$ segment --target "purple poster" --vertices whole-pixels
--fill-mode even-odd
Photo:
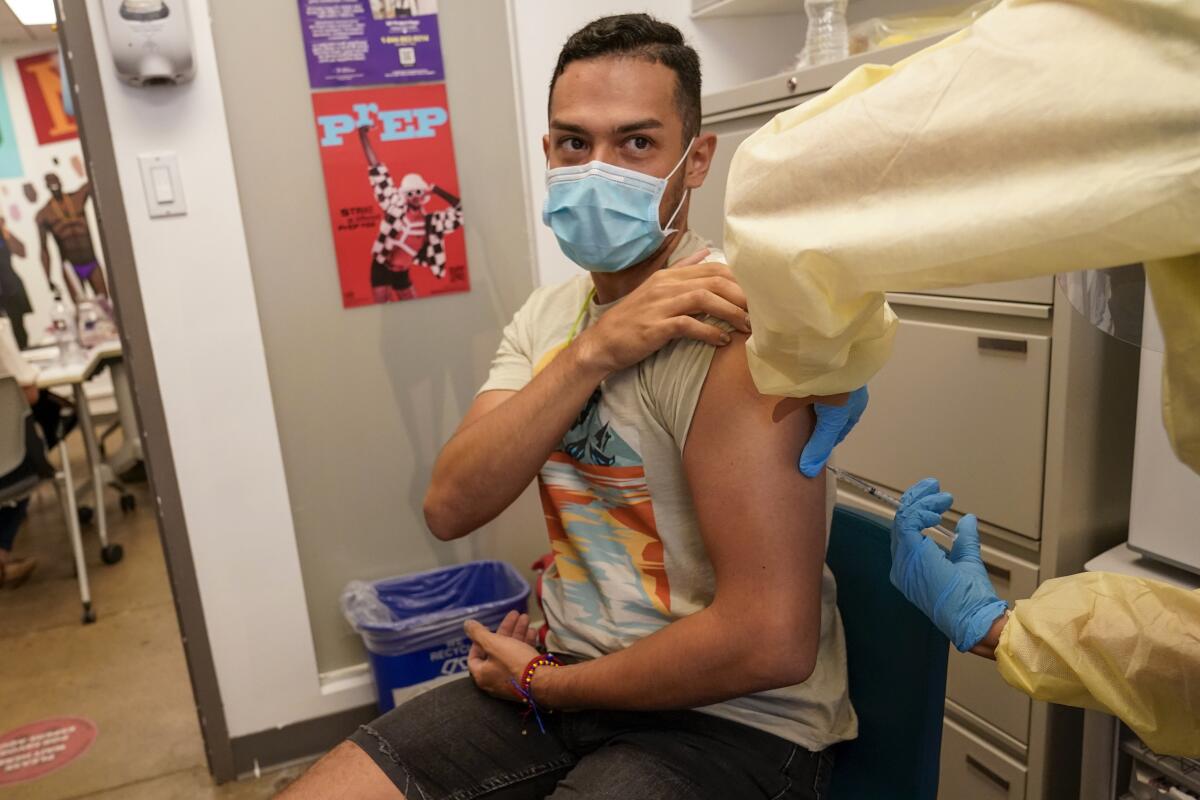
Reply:
[[[314,89],[385,84],[440,81],[444,77],[438,29],[437,0],[299,0],[311,85]]]

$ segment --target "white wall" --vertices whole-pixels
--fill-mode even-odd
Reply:
[[[506,4],[465,0],[441,3],[439,25],[458,179],[466,220],[463,230],[472,291],[405,303],[342,309],[335,253],[296,0],[212,0],[212,26],[261,327],[318,664],[326,675],[366,665],[362,641],[343,618],[338,601],[346,582],[402,575],[472,559],[502,558],[522,570],[548,550],[543,514],[534,491],[464,541],[442,544],[429,535],[421,508],[438,452],[453,433],[486,376],[502,330],[533,287],[531,228],[519,179],[524,172]],[[353,172],[342,179],[365,187],[364,173]],[[263,136],[268,128],[288,135]]]
[[[522,100],[522,123],[529,167],[530,209],[536,224],[536,249],[540,283],[561,282],[577,274],[578,268],[563,256],[551,231],[540,223],[544,191],[545,160],[540,139],[547,129],[548,84],[561,46],[571,34],[591,20],[610,14],[644,11],[678,27],[701,57],[705,93],[715,92],[784,71],[802,47],[806,24],[804,14],[691,20],[691,0],[644,0],[640,3],[621,0],[592,0],[586,3],[555,0],[511,0],[516,31]]]
[[[1150,289],[1146,287],[1137,412],[1137,421],[1129,528],[1129,546],[1200,573],[1200,537],[1196,536],[1194,500],[1200,490],[1200,477],[1180,461],[1173,450],[1163,422],[1162,380],[1165,344]]]
[[[235,737],[339,711],[371,701],[370,685],[356,684],[346,691],[321,691],[267,370],[206,0],[191,0],[189,7],[195,47],[196,80],[182,87],[134,89],[117,81],[102,20],[104,0],[87,0],[113,143],[162,400],[205,618],[230,735]],[[147,215],[137,158],[140,153],[177,152],[188,209],[187,216],[151,220]]]
[[[58,50],[54,40],[0,46],[0,74],[13,122],[15,137],[25,175],[18,178],[0,179],[0,215],[4,216],[11,231],[27,246],[26,258],[13,257],[13,267],[23,282],[33,310],[25,319],[31,345],[45,338],[53,298],[39,258],[38,234],[34,216],[48,198],[43,176],[48,172],[58,173],[67,192],[76,190],[85,180],[73,167],[72,160],[83,158],[81,143],[78,138],[42,145],[38,143],[24,88],[16,64],[18,58]],[[55,279],[62,286],[61,260],[53,241],[49,245]],[[99,255],[100,242],[93,203],[88,203],[87,212],[92,229],[93,241]],[[24,198],[23,187],[26,182],[32,183],[39,195],[32,205]]]

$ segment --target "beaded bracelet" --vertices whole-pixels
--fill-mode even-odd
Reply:
[[[518,695],[527,707],[524,716],[527,720],[529,715],[532,711],[540,730],[544,735],[545,730],[540,711],[532,693],[532,682],[537,669],[547,666],[556,667],[563,665],[553,654],[548,653],[544,655],[539,655],[530,661],[521,674],[520,681],[513,679],[511,681]],[[525,735],[527,731],[523,730],[521,734]]]
[[[551,653],[548,653],[543,655],[539,655],[531,660],[522,673],[520,682],[522,689],[531,694],[531,687],[533,679],[537,669],[544,666],[550,666],[557,667],[562,665],[559,659]]]

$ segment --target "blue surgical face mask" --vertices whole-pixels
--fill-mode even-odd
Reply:
[[[683,163],[691,149],[693,137],[679,161],[664,179],[599,161],[547,170],[547,195],[543,210],[543,222],[552,229],[564,253],[574,262],[592,272],[618,272],[640,262],[653,253],[674,230],[669,227],[680,211],[687,196],[686,192],[664,228],[660,222],[660,204],[670,179]]]

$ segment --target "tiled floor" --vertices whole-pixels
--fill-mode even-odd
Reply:
[[[79,597],[63,520],[52,489],[47,484],[34,499],[15,548],[17,555],[35,554],[41,562],[37,574],[21,589],[0,589],[0,646],[5,667],[0,679],[0,733],[30,722],[54,716],[82,716],[98,725],[98,739],[84,756],[60,770],[35,781],[0,788],[4,800],[63,800],[70,798],[182,800],[186,798],[269,798],[298,774],[298,767],[215,788],[207,772],[202,742],[151,501],[145,484],[131,487],[139,500],[137,511],[122,515],[111,492],[108,503],[111,540],[123,544],[126,558],[114,567],[101,564],[94,528],[83,529],[97,623],[81,626]],[[75,453],[82,453],[80,442],[71,442]]]

